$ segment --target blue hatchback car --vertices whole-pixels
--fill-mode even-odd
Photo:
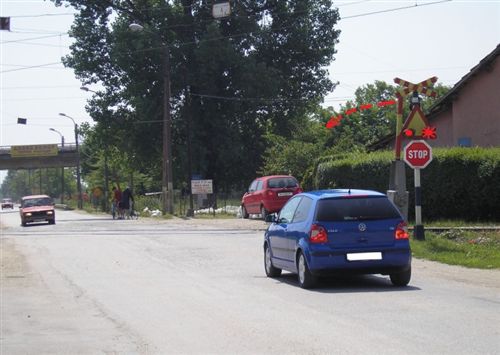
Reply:
[[[383,193],[367,190],[336,189],[306,192],[296,195],[287,202],[278,215],[269,215],[267,221],[272,222],[265,233],[264,248],[264,256],[265,270],[268,277],[279,277],[283,269],[298,274],[298,280],[301,288],[310,288],[314,286],[318,276],[326,275],[352,273],[389,275],[392,283],[397,286],[407,286],[411,277],[411,253],[407,226],[402,216],[396,207]]]

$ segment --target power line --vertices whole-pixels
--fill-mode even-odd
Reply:
[[[340,18],[340,20],[361,17],[378,14],[397,11],[402,10],[413,8],[426,6],[449,2],[454,1],[452,0],[440,0],[442,1],[438,1],[421,4],[416,3],[413,5],[383,10],[365,13],[354,15],[343,17]]]
[[[59,37],[64,35],[68,35],[68,32],[62,32],[62,33],[50,35],[42,36],[38,37],[34,37],[22,39],[6,41],[0,42],[0,44],[16,43],[28,41],[33,40],[43,39],[50,38]]]
[[[64,16],[75,15],[78,13],[58,13],[60,14],[54,13],[50,13],[46,14],[30,15],[19,15],[9,16],[12,18],[30,18],[43,17],[60,16]]]
[[[52,65],[62,64],[62,62],[56,62],[52,63],[49,63],[37,65],[29,66],[21,68],[16,69],[12,69],[8,70],[0,71],[0,74],[17,71],[29,69],[45,67]],[[52,69],[54,69],[53,67]]]

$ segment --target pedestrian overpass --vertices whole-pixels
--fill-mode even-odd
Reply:
[[[33,169],[47,168],[68,167],[77,167],[78,163],[78,153],[75,144],[69,144],[61,145],[54,144],[50,145],[35,145],[0,147],[0,170],[10,170]]]

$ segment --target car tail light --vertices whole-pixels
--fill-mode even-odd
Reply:
[[[296,189],[295,194],[298,194],[303,192],[303,190],[299,187],[297,188]]]
[[[274,192],[271,190],[267,190],[267,195],[270,196],[274,196]]]
[[[408,227],[407,226],[406,222],[400,222],[396,228],[395,233],[395,238],[396,240],[409,239]]]
[[[324,243],[328,242],[328,236],[326,231],[323,227],[319,225],[314,224],[311,226],[310,235],[310,239],[311,243],[319,244],[320,243]]]

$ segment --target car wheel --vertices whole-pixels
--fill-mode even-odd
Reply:
[[[306,289],[311,288],[315,285],[316,281],[316,276],[312,275],[308,267],[305,257],[302,252],[300,252],[298,258],[297,262],[298,274],[298,279],[300,287]]]
[[[390,274],[390,279],[394,286],[407,286],[411,278],[411,267],[409,267],[408,270],[402,272]]]
[[[26,227],[27,223],[23,221],[22,222],[22,226],[25,227]]]
[[[271,277],[272,278],[277,277],[281,275],[282,270],[273,266],[271,256],[271,251],[267,244],[266,244],[265,248],[264,257],[265,270],[267,277]]]
[[[268,211],[266,210],[264,206],[261,206],[261,218],[264,220],[266,220],[267,214],[268,216]]]
[[[48,223],[51,224],[55,224],[55,220],[49,220]]]
[[[248,219],[249,217],[249,215],[247,211],[245,206],[243,204],[242,207],[242,216],[244,219]]]

